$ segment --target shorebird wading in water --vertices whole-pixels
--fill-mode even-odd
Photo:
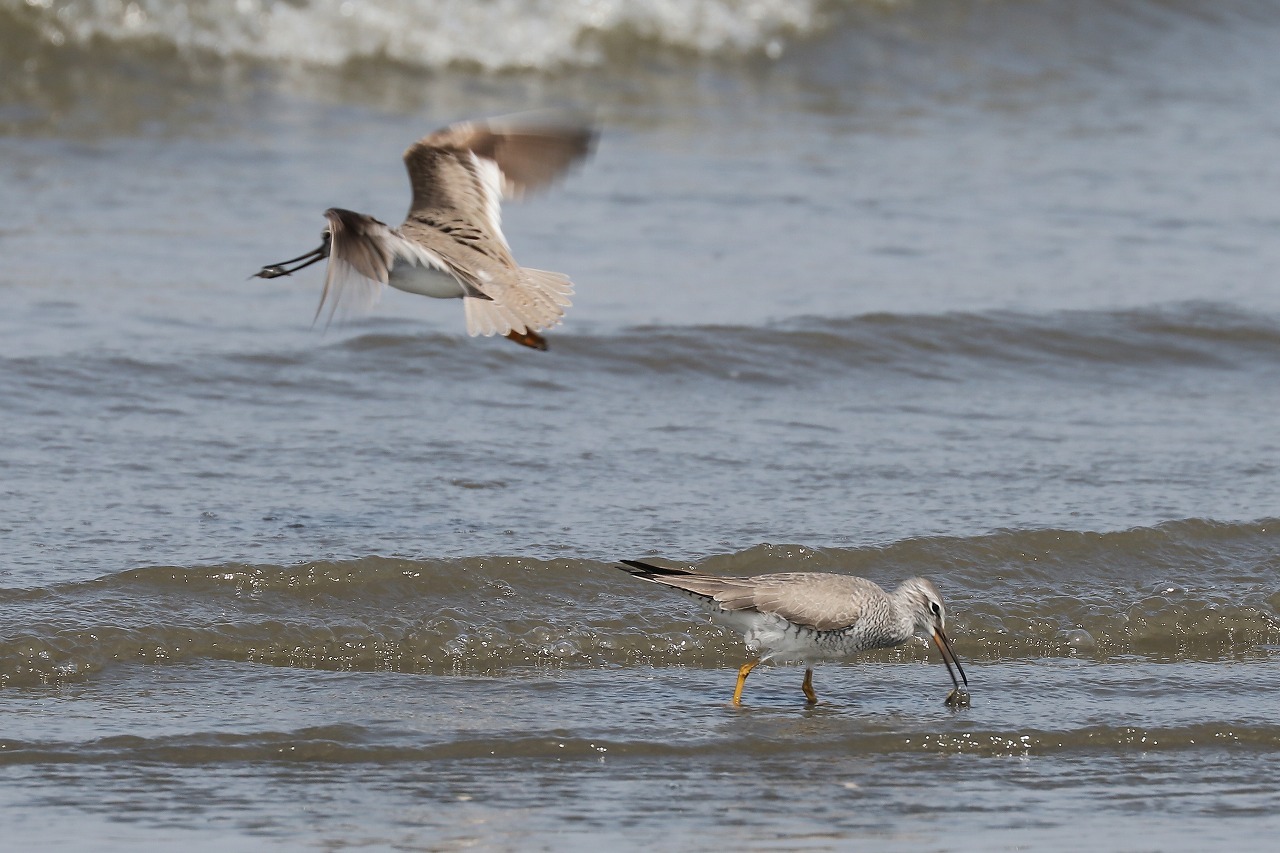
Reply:
[[[470,336],[501,334],[527,347],[547,349],[540,331],[559,323],[573,291],[570,280],[564,274],[520,267],[515,261],[500,228],[500,201],[546,186],[591,152],[597,133],[587,122],[555,114],[535,114],[456,124],[423,137],[403,153],[414,197],[405,221],[396,229],[366,214],[335,208],[327,210],[322,246],[297,258],[263,267],[255,276],[269,279],[288,275],[325,258],[329,258],[317,319],[328,302],[330,319],[343,302],[366,308],[375,304],[385,285],[434,298],[462,298]]]
[[[859,577],[817,572],[779,573],[748,577],[719,577],[678,569],[664,568],[633,560],[622,560],[626,571],[639,578],[682,591],[710,611],[712,620],[742,632],[748,649],[761,654],[740,667],[732,704],[739,705],[746,678],[758,664],[773,659],[805,662],[806,668],[802,689],[810,705],[818,701],[812,685],[813,662],[844,658],[863,651],[902,645],[919,630],[932,636],[955,686],[945,699],[948,706],[968,706],[967,678],[944,632],[945,607],[934,583],[918,576],[906,580],[890,594],[872,581]]]

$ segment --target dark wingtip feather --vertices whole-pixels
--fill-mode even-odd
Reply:
[[[639,578],[650,579],[666,576],[680,576],[692,574],[689,570],[662,567],[635,560],[624,559],[619,561],[626,567],[621,569]]]

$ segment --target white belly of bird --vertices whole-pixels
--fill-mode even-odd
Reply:
[[[723,611],[718,609],[712,612],[713,621],[739,631],[743,634],[747,648],[761,655],[761,659],[779,662],[813,662],[843,658],[869,648],[845,631],[819,631],[794,624],[774,614],[766,614],[755,611]]]
[[[464,291],[460,282],[450,273],[426,266],[410,263],[401,260],[396,262],[389,272],[388,285],[403,291],[435,298],[460,298],[464,296]]]

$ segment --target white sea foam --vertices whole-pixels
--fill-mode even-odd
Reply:
[[[814,34],[828,23],[822,0],[465,0],[205,0],[199,3],[163,0],[0,0],[0,6],[34,24],[42,39],[54,45],[99,43],[170,46],[182,53],[210,53],[223,57],[337,66],[356,59],[381,58],[429,69],[468,64],[491,70],[532,69],[599,65],[606,60],[606,44],[656,44],[705,56],[782,55],[789,40]]]

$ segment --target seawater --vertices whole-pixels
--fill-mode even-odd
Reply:
[[[1277,14],[1269,3],[494,3],[0,3],[0,658],[0,743],[7,844],[58,849],[542,849],[768,847],[788,849],[1263,849],[1276,832],[1280,607],[1276,416],[1280,357]],[[409,198],[399,154],[418,136],[456,119],[551,106],[593,107],[604,131],[596,157],[550,192],[504,208],[504,230],[522,263],[569,273],[578,293],[547,354],[465,336],[459,305],[389,292],[373,313],[326,329],[310,325],[322,275],[249,281],[260,265],[310,249],[334,204],[396,222]],[[805,709],[795,668],[756,672],[742,709],[726,705],[745,649],[683,600],[616,570],[619,557],[666,560],[714,572],[843,571],[891,585],[912,573],[933,576],[948,600],[950,634],[972,680],[973,707],[948,711],[946,673],[924,641],[816,671],[820,706]]]

